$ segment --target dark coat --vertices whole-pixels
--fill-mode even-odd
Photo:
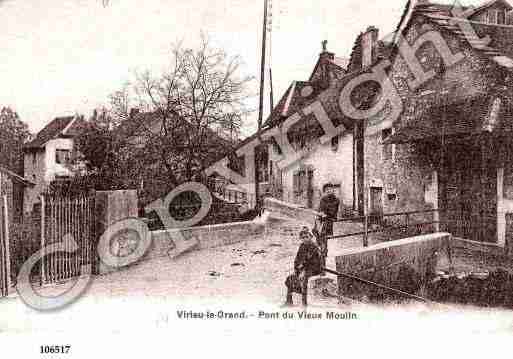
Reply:
[[[327,217],[326,219],[333,221],[337,219],[339,210],[340,200],[333,194],[327,194],[321,198],[319,208],[319,212],[321,212],[325,213]]]
[[[306,272],[307,276],[311,276],[320,274],[322,270],[322,262],[321,253],[319,248],[316,243],[310,240],[307,240],[302,243],[299,248],[294,262],[294,268],[296,273],[304,271]]]

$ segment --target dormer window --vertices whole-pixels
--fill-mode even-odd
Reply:
[[[504,10],[498,10],[497,13],[497,24],[504,25],[506,22],[506,14]]]
[[[487,23],[504,25],[506,21],[506,15],[505,10],[501,9],[497,10],[489,10],[487,16]]]
[[[71,155],[71,151],[69,150],[57,149],[56,152],[56,163],[64,165],[69,163],[70,161]]]
[[[506,25],[513,25],[513,11],[509,11],[505,12],[505,21]]]

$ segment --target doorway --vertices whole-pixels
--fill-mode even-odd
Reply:
[[[475,241],[493,243],[497,243],[497,173],[495,164],[492,158],[489,158],[484,146],[469,141],[465,143],[454,143],[448,146],[440,178],[441,183],[440,200],[443,222],[446,230],[455,236]]]

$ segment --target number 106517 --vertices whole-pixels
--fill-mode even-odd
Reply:
[[[40,354],[67,354],[70,352],[71,346],[69,345],[43,345],[45,346],[40,346]]]

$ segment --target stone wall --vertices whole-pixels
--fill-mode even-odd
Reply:
[[[272,198],[264,198],[263,205],[263,210],[268,213],[274,219],[294,222],[298,225],[306,225],[312,227],[314,226],[316,218],[322,214],[312,209],[303,208],[297,205],[292,204]]]
[[[157,231],[151,233],[152,239],[152,243],[143,260],[167,256],[175,247],[173,239],[182,236],[193,244],[191,251],[207,249],[217,247],[224,246],[245,241],[252,241],[264,238],[265,230],[264,224],[256,221],[243,222],[202,226],[189,228]]]
[[[251,241],[281,237],[297,238],[303,225],[313,226],[316,218],[320,213],[271,198],[264,198],[264,214],[251,221],[201,226],[188,228],[157,231],[151,232],[152,243],[143,260],[166,256],[176,247],[172,239],[182,236],[193,245],[190,249],[192,251],[224,246],[245,241]]]
[[[184,238],[194,244],[189,250],[200,250],[233,244],[244,241],[263,239],[266,233],[266,220],[260,217],[252,221],[211,225],[155,231],[151,232],[151,245],[140,261],[148,260],[154,258],[168,256],[175,247],[174,238]],[[137,191],[128,191],[97,191],[96,203],[97,233],[98,238],[104,233],[107,227],[121,220],[137,217]],[[110,267],[100,262],[95,272],[99,274],[106,274],[120,269]],[[129,239],[136,234],[127,232],[120,234],[122,240]]]
[[[403,268],[407,267],[414,270],[421,282],[434,273],[436,266],[443,262],[448,264],[450,257],[450,233],[437,233],[377,244],[369,247],[349,249],[336,258],[336,268],[338,272],[357,276],[364,279],[391,286],[395,286]],[[354,298],[359,297],[375,289],[365,284],[359,283],[353,280],[339,277],[338,281],[339,295]]]

